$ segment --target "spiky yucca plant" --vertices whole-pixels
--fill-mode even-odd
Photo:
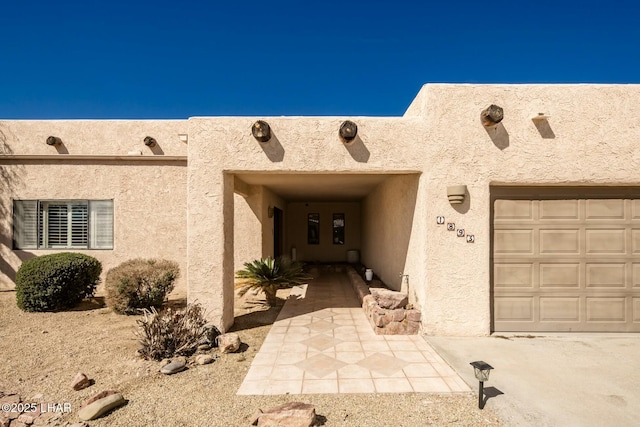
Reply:
[[[244,264],[245,268],[236,272],[236,278],[240,279],[236,286],[238,290],[238,295],[243,296],[250,290],[255,289],[265,293],[267,305],[272,306],[277,303],[276,293],[278,289],[285,288],[305,283],[312,277],[303,272],[303,263],[292,261],[288,258],[280,257],[274,260],[270,256],[266,259],[255,260]]]

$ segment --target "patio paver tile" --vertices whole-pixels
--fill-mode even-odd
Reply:
[[[339,378],[338,383],[339,393],[375,393],[375,387],[372,379],[366,378]]]
[[[304,288],[303,294],[286,302],[255,358],[237,394],[242,395],[344,393],[458,392],[468,392],[469,388],[421,336],[396,336],[376,335],[358,302],[346,276],[336,273],[323,274]]]

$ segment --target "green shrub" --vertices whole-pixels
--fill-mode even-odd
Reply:
[[[198,346],[203,340],[207,339],[208,331],[202,307],[197,304],[190,304],[183,310],[173,310],[169,308],[159,313],[154,309],[144,311],[144,318],[136,321],[140,328],[135,332],[141,346],[139,353],[146,359],[160,360],[164,358],[170,358],[177,355],[189,356],[195,352]]]
[[[17,272],[16,279],[16,294],[18,307],[24,311],[37,312],[62,310],[74,306],[85,298],[92,297],[99,282],[102,269],[101,263],[96,259],[90,256],[78,253],[63,252],[54,254],[41,256],[24,261]]]
[[[302,284],[307,282],[312,277],[304,272],[304,265],[299,262],[293,261],[285,257],[279,257],[275,259],[269,258],[244,263],[245,268],[236,272],[236,278],[240,279],[235,286],[238,291],[238,296],[243,296],[250,290],[255,290],[264,292],[267,305],[272,306],[276,305],[277,301],[277,290]]]
[[[174,287],[174,282],[179,276],[179,267],[176,262],[167,260],[143,259],[133,259],[125,262],[107,272],[105,285],[106,291],[106,304],[119,314],[132,314],[142,309],[148,309],[152,307],[160,307]]]

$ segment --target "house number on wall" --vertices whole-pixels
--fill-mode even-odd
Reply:
[[[467,235],[466,238],[467,243],[474,243],[475,239],[474,235]]]
[[[445,220],[444,216],[437,216],[437,220],[436,218],[437,224],[441,225],[444,224]]]
[[[454,231],[455,229],[455,223],[447,223],[447,230],[450,231]]]
[[[458,229],[457,232],[457,236],[460,237],[464,237],[465,235],[465,230],[463,229]]]

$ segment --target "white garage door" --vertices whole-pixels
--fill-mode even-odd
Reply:
[[[493,231],[492,256],[493,331],[529,331],[640,332],[640,188],[492,188]]]

